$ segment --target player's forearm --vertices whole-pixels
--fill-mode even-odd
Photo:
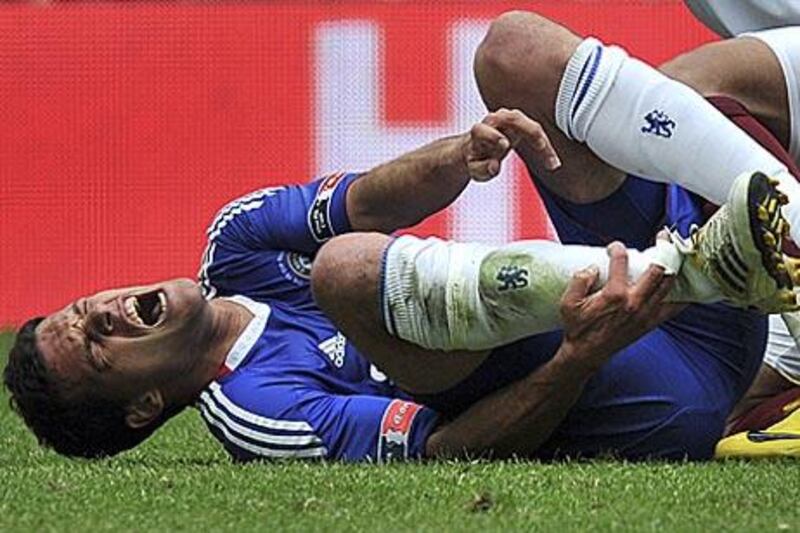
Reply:
[[[565,417],[570,408],[575,404],[589,378],[595,373],[599,365],[578,363],[569,353],[573,348],[562,345],[553,359],[523,379],[504,388],[478,402],[451,422],[443,426],[431,435],[426,444],[426,454],[430,457],[452,457],[484,455],[489,454],[493,457],[529,456],[541,446]]]
[[[441,139],[375,168],[354,183],[349,189],[347,199],[347,211],[352,229],[356,231],[374,231],[389,232],[413,225],[446,207],[456,199],[470,181],[463,153],[464,145],[469,139],[465,134]]]

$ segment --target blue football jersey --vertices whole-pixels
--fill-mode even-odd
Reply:
[[[203,391],[196,405],[210,430],[235,459],[282,458],[324,458],[349,461],[373,461],[420,458],[439,417],[436,412],[415,402],[365,359],[314,304],[310,289],[311,264],[318,248],[328,239],[350,230],[345,204],[346,192],[358,174],[335,174],[310,183],[259,190],[229,203],[219,212],[208,230],[208,241],[198,278],[207,298],[228,298],[248,308],[255,315],[226,357],[225,371]]]

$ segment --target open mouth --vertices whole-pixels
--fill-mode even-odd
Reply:
[[[124,309],[127,317],[133,322],[141,326],[150,327],[158,326],[165,320],[167,311],[167,303],[166,294],[161,290],[156,290],[150,292],[125,298],[124,303]]]

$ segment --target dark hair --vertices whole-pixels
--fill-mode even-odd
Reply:
[[[165,421],[179,410],[166,411],[156,420],[144,427],[136,429],[129,427],[125,421],[126,413],[125,406],[117,402],[113,402],[87,391],[70,391],[70,387],[64,383],[60,383],[50,374],[41,353],[37,348],[35,328],[45,317],[37,317],[25,323],[19,331],[9,354],[8,362],[4,372],[4,383],[11,395],[10,404],[36,436],[40,445],[51,448],[63,455],[72,457],[95,458],[111,456],[136,446],[148,437]]]

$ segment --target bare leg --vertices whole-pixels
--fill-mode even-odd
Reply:
[[[733,98],[743,104],[786,148],[789,144],[789,107],[784,76],[776,56],[764,42],[752,37],[743,37],[708,44],[681,55],[663,64],[659,69],[670,77],[686,84],[705,96],[721,95]]]
[[[736,175],[757,169],[778,178],[791,203],[784,209],[788,219],[800,223],[800,186],[786,173],[786,167],[773,157],[684,84],[677,83],[629,56],[620,48],[604,46],[598,40],[583,40],[557,24],[533,13],[511,12],[496,19],[475,56],[475,74],[487,107],[519,107],[544,125],[565,162],[563,169],[552,175],[540,168],[524,150],[520,153],[528,167],[549,190],[570,201],[580,203],[597,201],[611,194],[626,178],[615,168],[656,181],[678,183],[718,204],[725,201]],[[781,87],[783,76],[766,46],[748,37],[730,45],[737,48],[724,53],[729,68],[733,55],[745,48],[757,58],[765,56],[765,66],[756,72],[745,71],[721,88],[712,74],[685,76],[706,92],[724,89],[755,107],[764,116],[785,114],[783,102],[769,102],[770,96],[758,96],[754,88],[743,81],[754,74],[765,77],[761,87]],[[695,59],[685,58],[671,70],[689,72],[703,68],[717,73],[715,65],[706,63],[711,53],[705,50]],[[608,165],[587,153],[586,148],[569,143],[570,138],[584,143]],[[776,129],[781,130],[780,121],[772,120]],[[785,90],[773,94],[785,96]]]
[[[562,166],[554,175],[537,164],[537,159],[522,146],[518,151],[530,173],[555,194],[575,203],[591,203],[609,196],[625,181],[625,174],[602,161],[584,145],[569,140],[556,126],[553,111],[561,76],[567,63],[582,39],[561,25],[531,12],[513,11],[496,18],[476,53],[474,68],[479,89],[487,107],[492,110],[502,107],[519,109],[542,125],[561,158]]]

